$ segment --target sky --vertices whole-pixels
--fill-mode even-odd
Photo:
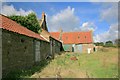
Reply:
[[[87,31],[92,30],[93,32],[93,36],[94,42],[104,42],[110,40],[114,41],[114,40],[118,38],[118,3],[116,2],[5,2],[3,3],[2,4],[1,13],[7,16],[10,15],[14,15],[12,14],[19,15],[23,15],[23,16],[27,15],[32,12],[34,12],[37,16],[38,19],[41,19],[41,16],[42,12],[45,12],[46,16],[48,30],[51,32],[55,32],[60,30],[61,29],[65,32],[83,31]]]

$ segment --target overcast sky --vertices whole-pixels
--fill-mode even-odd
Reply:
[[[14,14],[19,15],[27,15],[32,12],[35,12],[39,20],[41,17],[41,15],[43,11],[46,13],[47,21],[47,25],[50,32],[57,31],[59,31],[60,28],[62,28],[64,32],[73,31],[86,31],[91,30],[93,31],[94,39],[95,42],[106,41],[111,40],[115,40],[118,36],[118,3],[108,2],[101,2],[103,3],[97,2],[98,3],[92,2],[10,2],[6,2],[2,4],[2,14],[6,15],[10,15]]]

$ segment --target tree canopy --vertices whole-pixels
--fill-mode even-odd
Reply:
[[[94,43],[96,46],[104,46],[104,43],[102,42],[98,42]]]
[[[106,41],[105,46],[108,47],[112,47],[113,46],[113,42],[111,41]]]
[[[120,39],[116,39],[115,42],[116,46],[120,47]]]
[[[26,16],[21,16],[15,15],[9,16],[9,18],[15,21],[21,25],[27,28],[32,31],[37,33],[40,32],[41,28],[40,30],[40,26],[35,13],[31,13]]]
[[[106,47],[114,47],[114,45],[112,41],[106,41],[105,43],[103,42],[99,42],[93,43],[97,46],[101,46]],[[116,40],[116,44],[118,41],[119,40]]]

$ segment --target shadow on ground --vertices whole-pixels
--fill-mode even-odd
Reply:
[[[36,65],[32,65],[34,66],[28,69],[16,70],[12,71],[7,74],[3,76],[1,77],[3,77],[2,80],[23,80],[23,78],[26,78],[32,75],[36,72],[41,72],[41,70],[45,68],[50,62],[52,60],[44,60],[40,62],[35,64]]]

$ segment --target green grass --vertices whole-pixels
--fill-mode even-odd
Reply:
[[[89,78],[87,77],[92,78],[118,78],[118,53],[117,48],[112,48],[111,50],[111,48],[106,51],[102,50],[104,51],[100,51],[90,54],[85,53],[79,54],[81,53],[76,53],[66,52],[66,53],[56,57],[43,71],[42,69],[42,72],[35,74],[32,76],[31,77],[37,78],[37,76],[43,77],[47,77],[49,76],[47,75],[52,75],[48,77],[56,77],[55,76],[59,70],[61,76],[63,77],[61,78],[73,78],[78,77]],[[74,56],[75,56],[76,56],[78,60],[74,61],[69,59]]]

